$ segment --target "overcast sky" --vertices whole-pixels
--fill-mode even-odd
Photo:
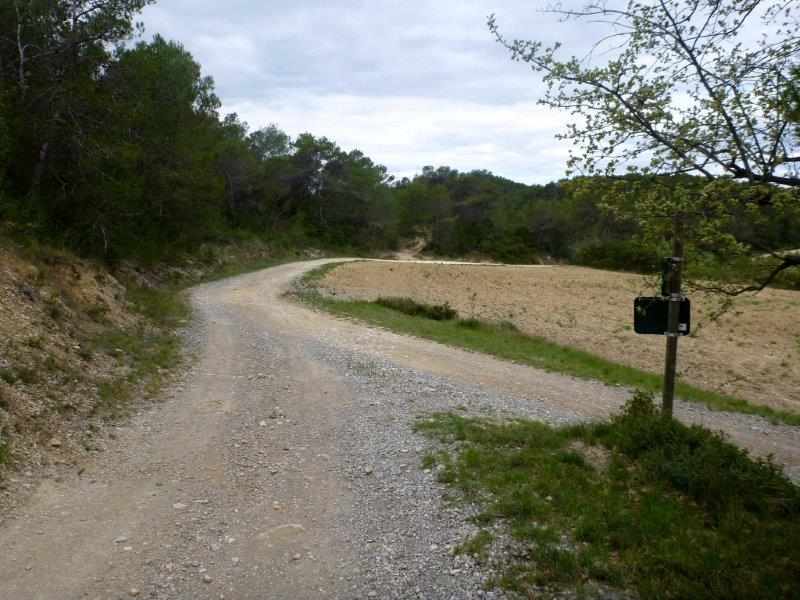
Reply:
[[[411,176],[425,165],[447,165],[461,170],[486,169],[504,177],[528,183],[544,183],[564,176],[567,148],[553,136],[565,126],[568,116],[536,105],[542,87],[538,77],[524,65],[510,61],[507,51],[494,41],[486,26],[486,17],[493,12],[506,36],[562,41],[569,52],[585,50],[586,32],[540,12],[545,2],[523,0],[471,1],[467,0],[399,1],[294,0],[286,3],[262,0],[161,0],[142,14],[148,38],[157,33],[183,43],[214,80],[225,112],[237,112],[254,130],[273,122],[293,136],[305,131],[332,139],[347,151],[357,147],[397,176]]]

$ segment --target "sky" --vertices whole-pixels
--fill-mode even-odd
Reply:
[[[225,113],[235,112],[255,130],[273,123],[293,136],[306,132],[330,138],[345,150],[359,149],[397,177],[412,176],[426,165],[445,165],[464,171],[483,168],[498,175],[526,183],[544,183],[564,177],[569,147],[554,137],[569,122],[569,115],[536,104],[544,89],[539,77],[524,64],[512,62],[507,51],[495,41],[485,25],[488,15],[494,12],[504,36],[562,42],[568,55],[587,51],[586,31],[542,12],[546,3],[533,0],[497,0],[493,2],[462,0],[291,1],[249,0],[163,0],[146,8],[142,16],[147,38],[157,33],[182,44],[214,79]]]

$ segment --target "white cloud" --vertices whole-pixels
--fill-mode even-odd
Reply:
[[[542,85],[526,66],[513,62],[487,31],[486,16],[494,11],[510,37],[552,37],[559,34],[579,50],[587,32],[568,27],[554,27],[555,19],[537,11],[544,5],[522,0],[373,0],[295,0],[290,3],[255,0],[165,0],[146,9],[142,16],[149,34],[159,32],[182,43],[214,78],[225,111],[238,113],[255,128],[273,122],[293,135],[306,131],[332,139],[344,148],[358,148],[399,176],[411,175],[425,165],[447,165],[461,170],[486,169],[509,178],[527,182],[545,182],[564,176],[566,146],[553,138],[563,128],[567,115],[553,112],[535,104]]]
[[[255,128],[274,122],[294,136],[306,131],[335,141],[345,149],[358,148],[399,177],[412,175],[426,165],[447,165],[460,170],[487,169],[499,175],[521,181],[543,183],[563,176],[566,147],[552,138],[554,130],[565,126],[567,116],[531,102],[523,102],[504,106],[488,105],[466,101],[407,96],[399,97],[333,95],[319,96],[296,92],[273,102],[247,100],[226,106]]]

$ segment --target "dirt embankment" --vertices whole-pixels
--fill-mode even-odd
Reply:
[[[95,350],[92,341],[105,332],[129,330],[142,320],[130,309],[124,286],[101,266],[65,254],[53,253],[42,259],[25,258],[12,247],[0,248],[0,489],[3,485],[3,473],[12,463],[26,468],[56,462],[71,462],[77,454],[94,449],[99,442],[95,435],[102,420],[99,387],[104,382],[109,384],[126,373],[124,357]]]
[[[464,317],[511,321],[524,331],[563,344],[589,351],[611,360],[655,372],[662,369],[664,345],[661,337],[636,335],[632,330],[632,306],[635,295],[652,293],[641,276],[574,267],[467,266],[401,263],[360,262],[340,266],[327,275],[321,286],[339,297],[370,300],[380,296],[407,296],[426,303],[449,303]],[[693,335],[681,340],[679,359],[680,376],[686,381],[703,388],[738,396],[759,404],[800,412],[800,293],[782,290],[767,290],[757,295],[738,298],[732,308],[716,319],[711,318],[718,309],[718,301],[693,295]]]

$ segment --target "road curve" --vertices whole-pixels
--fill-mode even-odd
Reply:
[[[412,431],[416,416],[439,410],[462,410],[470,414],[523,415],[558,423],[604,416],[617,409],[628,395],[625,390],[549,373],[334,318],[288,300],[282,295],[300,274],[330,260],[288,264],[192,289],[196,317],[187,334],[188,345],[197,358],[182,380],[164,392],[164,401],[142,411],[115,431],[106,451],[77,471],[41,482],[30,500],[2,521],[0,532],[0,600],[107,598],[211,599],[396,598],[485,598],[481,568],[448,551],[470,531],[461,509],[442,503],[435,475],[419,469],[426,442]],[[760,455],[773,454],[792,476],[800,475],[800,428],[773,425],[757,417],[714,412],[680,403],[678,418],[726,431],[733,440]]]

